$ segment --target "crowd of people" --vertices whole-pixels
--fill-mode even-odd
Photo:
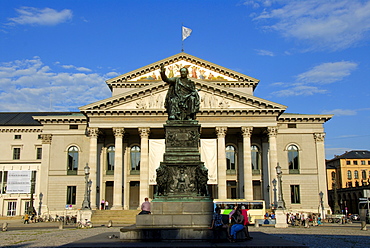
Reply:
[[[237,239],[237,233],[243,231],[245,236],[245,240],[249,240],[254,239],[250,235],[248,230],[248,226],[249,222],[247,211],[246,209],[240,209],[237,205],[230,213],[228,217],[228,223],[225,223],[221,214],[221,210],[218,208],[215,209],[215,213],[213,214],[212,223],[210,229],[212,229],[214,233],[214,238],[216,242],[222,241],[222,232],[226,232],[227,237],[230,242],[235,242]]]
[[[312,214],[302,213],[287,213],[287,223],[293,226],[300,226],[309,227],[311,222],[312,226],[317,226],[322,225],[322,221],[321,214],[317,214],[313,213]]]

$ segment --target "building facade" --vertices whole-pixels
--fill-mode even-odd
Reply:
[[[34,204],[39,213],[53,213],[80,209],[85,194],[85,177],[84,168],[87,164],[90,168],[89,181],[90,200],[93,209],[98,208],[101,200],[108,200],[110,209],[136,209],[145,197],[154,198],[156,189],[156,169],[162,160],[165,146],[163,125],[168,118],[163,105],[168,86],[159,76],[160,64],[165,64],[167,77],[179,76],[179,68],[186,67],[189,71],[189,78],[194,81],[201,99],[200,111],[197,116],[201,129],[201,157],[209,173],[209,190],[213,198],[230,199],[265,200],[267,208],[275,206],[277,190],[273,183],[277,177],[275,168],[279,162],[282,169],[282,190],[287,210],[317,212],[321,201],[319,193],[326,192],[327,185],[325,169],[324,132],[323,124],[331,119],[332,115],[285,114],[286,106],[253,96],[259,80],[184,53],[178,54],[106,81],[112,92],[112,97],[81,107],[79,113],[2,113],[0,131],[3,155],[0,159],[1,179],[0,213],[4,215],[23,214],[29,203],[30,193],[7,193],[9,171],[36,171]],[[329,210],[327,198],[324,194],[323,203],[325,210]]]
[[[328,187],[329,203],[334,213],[334,208],[336,207],[339,212],[348,213],[358,213],[358,208],[359,198],[365,197],[369,197],[367,192],[370,192],[370,151],[364,150],[353,150],[338,156],[330,160],[326,161],[326,166]]]

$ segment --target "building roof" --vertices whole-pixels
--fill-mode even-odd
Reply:
[[[37,121],[33,119],[33,116],[52,116],[69,115],[73,115],[77,114],[78,113],[71,112],[4,112],[0,113],[0,126],[42,126],[42,124]]]
[[[370,151],[366,150],[352,150],[354,151],[345,152],[344,154],[336,156],[334,159],[330,160],[331,161],[341,159],[370,159]]]

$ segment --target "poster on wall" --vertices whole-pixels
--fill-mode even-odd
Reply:
[[[31,177],[32,171],[26,170],[28,171],[8,171],[7,184],[7,188],[6,192],[7,194],[18,193],[30,193],[31,189]]]

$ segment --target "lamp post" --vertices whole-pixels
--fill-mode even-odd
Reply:
[[[86,166],[84,167],[85,179],[85,190],[84,199],[82,205],[82,210],[91,210],[90,206],[89,195],[89,180],[90,168],[86,162]]]
[[[334,210],[333,208],[335,214],[339,214],[341,212],[340,210],[340,206],[338,205],[338,201],[337,186],[337,181],[335,177],[335,180],[333,182],[334,192],[333,190],[334,196],[334,208],[333,206]]]
[[[323,217],[324,213],[323,198],[324,193],[323,193],[321,190],[319,194],[320,200],[320,206],[321,218],[325,219],[324,218],[324,215]]]
[[[283,199],[282,184],[282,171],[280,166],[279,163],[278,163],[276,167],[276,171],[278,179],[278,197],[277,208],[280,209],[285,209],[285,204]]]
[[[275,178],[272,180],[273,188],[274,195],[274,199],[273,204],[275,209],[277,205],[277,198],[276,194],[277,188],[276,190],[277,180]]]
[[[30,197],[30,205],[28,211],[28,212],[31,216],[34,212],[34,200],[33,196],[35,189],[35,175],[34,171],[31,171],[31,180]]]

